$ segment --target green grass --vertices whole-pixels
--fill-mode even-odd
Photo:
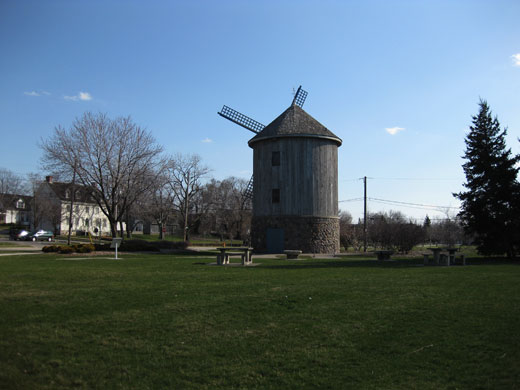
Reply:
[[[511,389],[520,387],[520,268],[513,262],[496,263],[479,260],[483,264],[464,267],[417,267],[421,259],[382,263],[360,258],[293,261],[261,259],[258,267],[220,267],[204,265],[214,258],[161,255],[132,255],[121,261],[102,259],[64,260],[75,256],[35,255],[0,257],[0,387],[10,389],[255,389],[297,389],[314,388],[337,389]]]
[[[0,242],[0,247],[13,247],[22,246],[24,245],[20,243],[10,242]]]

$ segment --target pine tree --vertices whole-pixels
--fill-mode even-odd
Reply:
[[[480,108],[479,114],[473,117],[473,123],[465,140],[466,146],[464,157],[466,161],[463,166],[466,177],[464,187],[468,190],[454,195],[462,201],[460,216],[466,234],[474,237],[479,252],[486,255],[496,254],[514,256],[519,243],[518,234],[519,223],[518,204],[519,185],[517,181],[517,174],[519,169],[515,165],[519,160],[519,156],[512,156],[511,151],[506,146],[505,138],[507,130],[501,130],[498,118],[491,118],[491,112],[486,101],[481,100],[479,104]]]

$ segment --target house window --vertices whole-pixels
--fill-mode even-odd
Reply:
[[[21,200],[18,200],[16,204],[16,208],[20,209],[24,209],[25,208],[25,204],[23,200],[19,199]]]
[[[280,166],[280,153],[279,151],[276,151],[272,152],[272,166]]]
[[[90,214],[90,208],[91,207],[87,206],[85,207],[87,215],[89,212]]]
[[[70,198],[70,191],[67,189],[65,192],[65,198],[68,199]]]
[[[280,189],[272,189],[272,202],[273,204],[277,203],[276,204],[280,202]]]
[[[106,228],[107,226],[107,220],[105,219],[103,219],[103,228]]]

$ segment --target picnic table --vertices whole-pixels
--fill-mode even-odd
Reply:
[[[253,263],[252,258],[252,254],[253,248],[247,247],[220,247],[222,248],[217,248],[219,252],[217,255],[217,265],[225,265],[230,263],[229,258],[233,255],[237,255],[241,256],[241,261],[242,265],[249,265]]]
[[[451,264],[455,264],[455,254],[458,250],[458,248],[452,247],[442,248],[444,247],[431,247],[427,249],[433,252],[433,256],[435,264],[438,265],[440,264],[440,258],[445,259],[445,262],[448,267]],[[425,255],[425,265],[427,261],[427,255]],[[446,254],[440,254],[444,251],[444,252],[448,252],[447,256]]]
[[[378,262],[379,261],[391,260],[391,256],[394,252],[390,250],[378,250],[373,252],[377,255]]]
[[[443,248],[437,247],[431,247],[427,249],[433,252],[434,263],[437,265],[439,265],[440,253],[442,252]]]

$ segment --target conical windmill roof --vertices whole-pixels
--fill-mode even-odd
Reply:
[[[247,143],[251,148],[254,143],[268,139],[286,137],[299,137],[322,138],[328,139],[337,142],[338,146],[342,145],[342,140],[306,112],[300,107],[296,105],[292,105],[275,119]]]

